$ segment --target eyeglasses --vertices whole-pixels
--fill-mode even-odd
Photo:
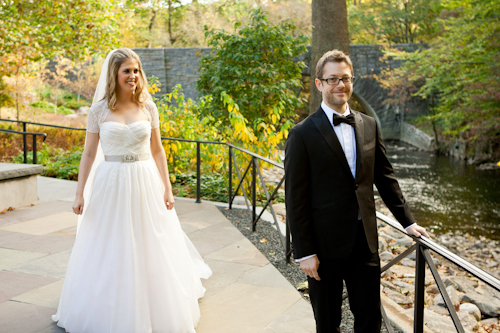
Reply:
[[[321,78],[318,80],[324,81],[329,85],[337,85],[342,81],[345,85],[350,84],[354,81],[354,76],[352,77],[334,78],[327,78],[325,79]]]

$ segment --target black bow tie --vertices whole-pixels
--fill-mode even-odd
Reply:
[[[338,126],[341,123],[345,123],[350,125],[353,126],[355,125],[355,119],[353,114],[352,113],[347,116],[347,117],[336,115],[338,114],[333,114],[333,122],[334,126]]]

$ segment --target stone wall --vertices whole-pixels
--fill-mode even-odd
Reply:
[[[144,70],[148,78],[152,75],[159,77],[161,85],[161,91],[156,95],[162,95],[171,91],[177,84],[181,84],[186,98],[198,99],[199,94],[196,88],[196,82],[200,75],[199,71],[200,61],[201,57],[209,54],[212,49],[206,47],[188,48],[165,48],[149,49],[145,48],[139,49],[134,49],[141,59]]]
[[[373,76],[380,74],[382,70],[388,66],[395,67],[401,65],[398,61],[390,59],[386,62],[382,61],[383,54],[381,45],[351,45],[350,52],[356,78],[354,88],[355,98],[366,101],[371,107],[372,112],[381,127],[384,138],[389,139],[399,139],[401,134],[401,123],[409,121],[427,112],[427,106],[421,101],[413,101],[409,103],[402,109],[392,107],[383,103],[387,98],[387,91],[383,90]],[[181,84],[186,98],[198,99],[200,95],[196,88],[196,82],[200,74],[199,69],[201,56],[208,56],[212,48],[202,47],[193,48],[176,48],[134,49],[141,58],[147,76],[156,75],[162,84],[161,91],[156,94],[160,95],[170,92],[176,84]],[[310,60],[311,56],[311,49],[309,45],[307,52],[296,59],[304,61],[307,65],[303,70],[303,76],[311,76]],[[422,44],[398,44],[393,47],[412,52],[426,46]]]
[[[209,54],[212,49],[207,47],[189,47],[187,48],[159,48],[151,49],[143,48],[134,50],[140,57],[146,73],[148,77],[152,75],[159,77],[162,84],[162,89],[159,94],[170,92],[175,85],[181,84],[187,97],[196,99],[200,96],[196,89],[196,81],[199,76],[199,72],[200,58]],[[380,74],[381,70],[389,65],[392,66],[399,66],[399,62],[390,59],[388,63],[381,62],[382,52],[382,46],[378,45],[351,45],[350,50],[350,54],[356,76],[361,78],[374,74]],[[311,47],[307,46],[308,51],[298,58],[309,65],[303,70],[303,75],[310,75],[310,71]],[[393,47],[413,52],[418,49],[426,46],[422,44],[398,44]]]

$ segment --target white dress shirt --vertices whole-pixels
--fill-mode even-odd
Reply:
[[[323,100],[321,107],[325,113],[329,120],[329,121],[333,128],[343,150],[352,174],[354,179],[356,175],[356,143],[354,127],[350,125],[345,123],[341,123],[337,126],[334,126],[333,121],[333,115],[335,114],[346,117],[351,113],[349,106],[347,104],[347,108],[343,115],[327,106]]]
[[[338,115],[345,117],[352,113],[351,112],[348,104],[345,113],[341,114],[331,108],[323,101],[321,106],[334,130],[346,157],[349,167],[354,179],[356,175],[356,143],[354,127],[350,125],[345,123],[341,123],[337,126],[334,126],[333,121],[333,117],[334,113]],[[299,262],[310,258],[316,256],[316,254],[315,254],[297,259],[294,261]],[[415,223],[405,228],[405,230],[417,224]],[[360,211],[359,214],[359,219],[361,219]]]

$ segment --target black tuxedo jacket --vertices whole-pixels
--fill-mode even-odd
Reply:
[[[406,228],[415,221],[403,196],[386,153],[376,121],[365,114],[351,110],[354,115],[356,122],[354,127],[356,140],[356,178],[353,177],[343,150],[330,122],[320,107],[316,112],[294,127],[290,132],[287,140],[285,152],[285,179],[286,213],[292,236],[295,259],[315,254],[320,258],[341,258],[350,254],[355,240],[359,212],[361,213],[364,229],[370,250],[374,253],[378,250],[378,239],[373,184],[375,184],[383,200],[399,222]]]

